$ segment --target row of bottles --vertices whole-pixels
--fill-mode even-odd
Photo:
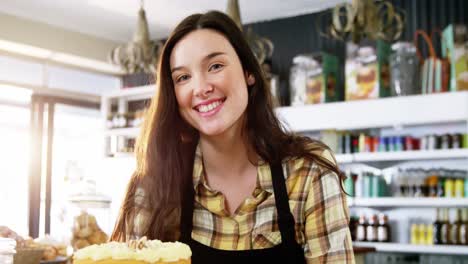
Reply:
[[[455,220],[452,222],[449,221],[449,209],[437,209],[436,215],[436,219],[433,225],[433,244],[441,244],[464,245],[468,245],[468,209],[464,209],[456,209],[456,215]]]
[[[466,170],[457,170],[442,168],[433,168],[428,170],[420,168],[409,168],[405,169],[399,169],[389,177],[385,177],[379,173],[364,171],[355,172],[347,171],[347,177],[344,183],[344,188],[349,196],[361,198],[393,196],[398,197],[432,197],[461,198],[468,197],[468,174]]]
[[[345,132],[336,136],[336,153],[343,154],[371,152],[381,152],[402,151],[423,150],[448,149],[456,149],[468,147],[465,142],[466,140],[464,135],[460,133],[437,135],[427,135],[420,137],[415,137],[407,135],[403,136],[386,136],[370,135],[366,133],[357,133]]]
[[[356,217],[351,217],[350,226],[351,236],[354,241],[383,242],[391,242],[390,235],[391,233],[387,215],[381,214],[377,215],[373,214],[367,220],[365,215],[361,215],[358,220]]]
[[[450,223],[449,214],[449,209],[445,208],[446,209],[437,209],[436,214],[436,220],[432,223],[426,223],[422,222],[416,223],[412,223],[410,229],[410,236],[411,244],[428,245],[468,245],[467,241],[468,239],[467,235],[468,221],[468,209],[456,209],[456,216],[454,221]]]
[[[399,169],[396,174],[392,176],[392,187],[394,195],[400,197],[434,197],[459,198],[468,197],[468,175],[466,170],[454,170],[442,168],[435,168],[427,170],[420,168],[411,168],[409,169]]]
[[[347,173],[347,177],[344,183],[344,188],[348,195],[355,197],[369,198],[370,197],[383,197],[388,195],[388,190],[387,185],[382,175],[376,174],[371,172],[363,171],[359,173],[351,173],[349,170]]]

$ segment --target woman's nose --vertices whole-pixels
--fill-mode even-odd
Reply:
[[[214,90],[214,89],[213,85],[208,82],[206,82],[203,78],[199,78],[199,80],[200,81],[196,82],[195,93],[196,96],[204,98],[210,95]]]

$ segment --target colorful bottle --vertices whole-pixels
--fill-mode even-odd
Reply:
[[[426,226],[425,224],[426,232],[426,239],[425,244],[428,245],[433,245],[433,229],[434,229],[432,224],[427,224]]]
[[[449,198],[453,198],[454,196],[454,180],[451,178],[446,178],[445,183],[445,197]]]
[[[455,180],[454,197],[460,198],[463,198],[464,196],[464,179],[462,178],[458,178]]]
[[[411,224],[411,244],[415,244],[413,245],[419,244],[419,225],[415,223]]]

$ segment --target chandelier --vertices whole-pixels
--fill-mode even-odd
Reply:
[[[150,40],[150,38],[146,16],[143,6],[143,0],[140,2],[140,8],[138,14],[137,29],[132,39],[129,43],[115,47],[109,54],[109,60],[112,64],[120,66],[125,73],[130,74],[141,72],[152,74],[156,72],[157,63],[163,43],[162,41],[156,41]]]
[[[251,27],[248,27],[247,31],[245,35],[247,41],[253,52],[260,64],[262,64],[267,58],[271,58],[273,52],[274,46],[271,40],[264,37],[261,37],[254,33]],[[226,13],[230,16],[242,31],[242,24],[240,14],[240,10],[238,0],[228,0],[228,4]]]
[[[319,26],[319,32],[326,36],[341,40],[349,39],[358,44],[362,38],[369,38],[375,40],[380,39],[388,41],[395,41],[400,37],[404,27],[404,14],[402,10],[396,8],[389,2],[385,0],[352,0],[352,3],[345,3],[337,5],[331,10],[332,20],[324,33]]]

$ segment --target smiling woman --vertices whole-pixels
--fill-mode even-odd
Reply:
[[[129,184],[121,212],[112,236],[112,240],[124,240],[137,236],[146,236],[152,239],[179,240],[189,245],[192,251],[192,263],[306,263],[354,263],[348,224],[348,210],[341,186],[342,174],[328,148],[322,142],[284,132],[274,112],[269,88],[259,65],[241,32],[234,22],[223,13],[213,11],[205,14],[196,14],[188,17],[179,24],[167,40],[160,59],[158,77],[158,98],[152,101],[136,148],[137,168]]]

